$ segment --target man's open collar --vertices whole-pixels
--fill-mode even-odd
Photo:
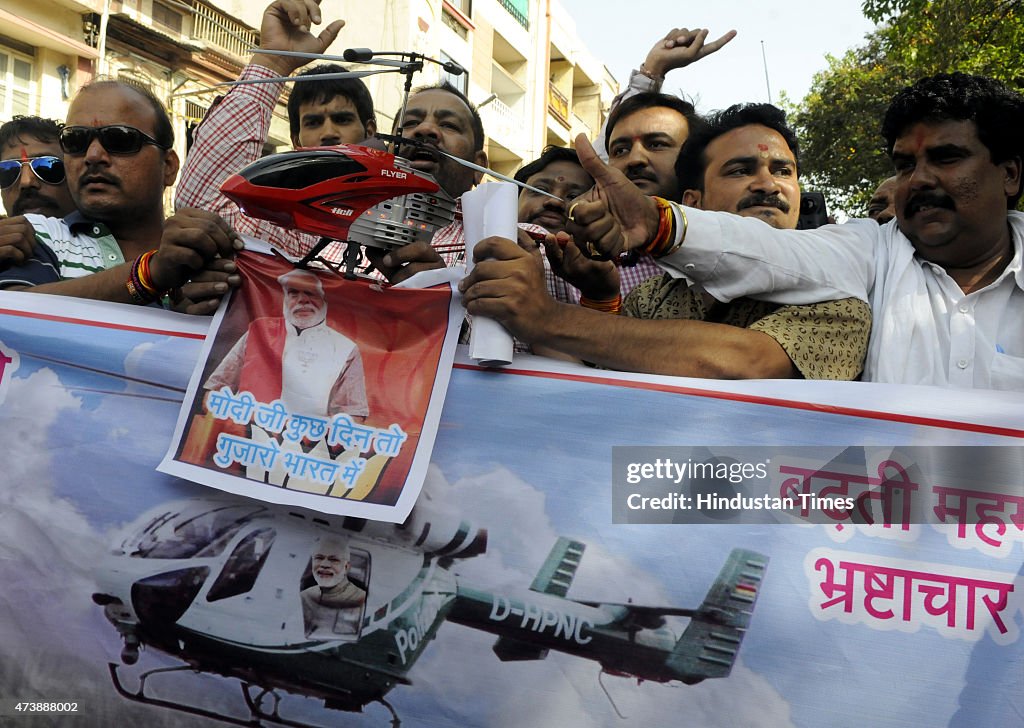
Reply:
[[[79,210],[75,210],[62,219],[72,233],[77,233],[85,230],[94,237],[112,235],[106,225],[86,218]]]

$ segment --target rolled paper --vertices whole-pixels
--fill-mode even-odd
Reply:
[[[473,268],[473,247],[483,239],[494,235],[515,241],[517,237],[518,189],[515,185],[505,182],[488,182],[461,196],[468,272]],[[514,339],[500,323],[486,317],[474,316],[470,334],[469,355],[483,366],[505,366],[513,360]]]

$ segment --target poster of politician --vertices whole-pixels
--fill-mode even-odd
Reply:
[[[367,279],[350,280],[330,271],[296,268],[285,260],[249,251],[237,257],[243,283],[213,320],[206,346],[193,374],[174,440],[161,467],[166,472],[238,494],[334,513],[398,521],[407,516],[422,483],[446,390],[462,311],[448,284],[426,289],[391,288]]]
[[[422,495],[403,525],[323,514],[225,493],[154,470],[166,450],[206,333],[201,320],[162,311],[0,291],[0,431],[6,433],[0,506],[0,724],[18,726],[146,726],[150,728],[275,724],[258,716],[274,713],[290,725],[617,728],[624,725],[776,728],[825,726],[1019,728],[1024,681],[1024,522],[1018,516],[1022,493],[959,494],[973,467],[959,449],[991,450],[990,465],[1022,450],[1024,395],[854,383],[712,381],[624,375],[526,358],[498,373],[457,358]],[[698,459],[697,447],[769,468],[817,494],[836,488],[855,451],[868,456],[866,475],[880,480],[875,451],[914,447],[947,464],[900,462],[918,497],[946,524],[872,525],[828,518],[816,523],[731,523],[725,520],[615,523],[614,451],[627,446],[690,448],[689,455],[631,450],[627,464]],[[826,473],[793,476],[788,447],[828,447],[836,453]],[[994,486],[1021,470],[987,470]]]

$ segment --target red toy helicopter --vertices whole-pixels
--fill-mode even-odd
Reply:
[[[362,258],[361,245],[388,249],[419,241],[430,242],[434,233],[454,220],[456,204],[431,175],[414,169],[406,159],[384,150],[361,145],[343,144],[284,152],[259,159],[226,180],[220,190],[249,216],[267,220],[280,226],[321,236],[320,242],[296,265],[304,268],[332,241],[348,242],[344,257],[345,274],[351,277]],[[465,69],[453,62],[441,63],[417,53],[377,52],[360,48],[346,50],[342,57],[281,51],[276,54],[390,66],[385,69],[256,80],[236,83],[319,80],[361,77],[377,73],[398,72],[406,75],[405,94],[396,128],[401,129],[413,73],[422,70],[424,59],[439,63],[448,74],[461,75]],[[377,139],[389,141],[396,152],[405,147],[424,149],[494,177],[542,192],[512,179],[449,154],[424,141],[404,137],[378,134]],[[403,60],[371,59],[390,55],[400,56]]]
[[[297,265],[306,266],[332,240],[348,242],[344,260],[347,274],[352,275],[361,258],[360,246],[391,248],[422,240],[429,243],[435,231],[453,222],[456,203],[430,175],[413,169],[407,161],[388,152],[363,146],[343,144],[281,153],[259,159],[225,181],[221,188],[223,193],[238,204],[245,214],[272,222],[280,226],[322,236],[321,240]]]

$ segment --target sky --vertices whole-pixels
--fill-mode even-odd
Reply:
[[[623,87],[628,82],[630,70],[639,66],[654,43],[674,27],[707,28],[711,40],[734,28],[739,34],[719,52],[668,76],[663,91],[691,97],[701,113],[723,108],[738,102],[769,102],[762,48],[763,41],[772,101],[777,102],[783,89],[793,103],[801,100],[810,87],[813,75],[827,67],[826,54],[841,56],[847,49],[862,44],[864,37],[875,25],[861,14],[861,0],[799,0],[775,4],[736,0],[684,4],[673,0],[559,0],[576,22],[578,35],[591,52],[605,64]]]

